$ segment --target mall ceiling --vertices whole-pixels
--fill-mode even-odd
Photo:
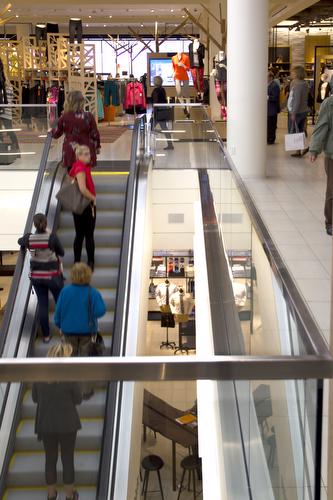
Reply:
[[[308,25],[312,23],[319,23],[326,20],[333,20],[333,0],[321,0],[313,5],[303,10],[292,18],[300,23],[298,24],[303,24]]]
[[[192,0],[188,2],[181,0],[172,0],[172,5],[166,0],[145,0],[144,4],[139,0],[131,0],[131,4],[123,3],[118,0],[106,0],[95,3],[91,0],[56,0],[56,2],[48,2],[44,0],[12,0],[11,12],[6,15],[12,16],[11,25],[15,23],[29,23],[34,24],[48,21],[66,25],[70,17],[81,17],[85,26],[90,30],[94,27],[106,28],[112,32],[114,27],[131,25],[140,28],[146,25],[153,25],[156,21],[173,25],[181,23],[186,17],[182,8],[186,7],[194,17],[198,18],[204,9],[202,3],[214,11],[214,1],[206,2],[202,0]],[[269,0],[270,18],[270,27],[280,22],[293,16],[317,3],[317,0]],[[0,9],[6,5],[8,1],[0,0]],[[218,11],[219,0],[216,0],[216,8],[214,12]],[[226,6],[227,0],[221,0],[222,6]],[[326,0],[326,3],[333,5],[333,0]]]

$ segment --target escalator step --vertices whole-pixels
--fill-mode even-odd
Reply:
[[[120,255],[121,251],[120,246],[116,247],[110,247],[96,246],[95,253],[95,268],[102,267],[119,267]],[[70,267],[73,263],[73,246],[65,246],[65,255],[62,259],[65,267]],[[82,261],[87,262],[86,252],[83,248],[82,255]]]
[[[32,352],[33,357],[46,357],[46,355],[50,347],[61,340],[60,336],[58,335],[58,331],[54,326],[54,331],[55,333],[51,340],[49,344],[44,344],[41,339],[42,338],[38,338],[35,342],[33,349],[33,354]],[[108,335],[103,335],[105,346],[107,350],[110,350],[111,346],[111,336],[110,334]],[[53,330],[51,326],[51,331]],[[103,333],[101,329],[101,333]]]
[[[7,486],[24,486],[33,487],[44,484],[45,479],[44,474],[45,456],[43,452],[36,452],[16,453],[15,451],[10,464],[7,479]],[[75,460],[76,482],[83,485],[92,485],[97,483],[99,466],[99,451],[80,451],[75,453]],[[62,476],[61,471],[60,461],[58,461],[58,481],[61,485]]]
[[[122,239],[122,228],[117,228],[101,229],[97,228],[94,233],[94,237],[96,245],[101,246],[108,247],[120,247]],[[74,228],[69,229],[63,228],[65,229],[60,228],[58,231],[58,235],[61,242],[64,247],[72,247],[74,239]]]
[[[111,312],[112,310],[113,312],[115,308],[116,296],[116,289],[108,289],[104,288],[106,289],[99,289],[99,290],[106,305],[107,310]],[[50,320],[52,323],[55,306],[53,296],[50,296],[49,300],[50,308]]]
[[[81,418],[104,418],[105,411],[106,391],[104,390],[95,390],[94,395],[88,400],[83,402],[77,407],[79,414]],[[27,390],[24,396],[22,412],[22,419],[34,419],[36,412],[36,404],[32,400],[32,395],[31,390]]]
[[[124,216],[124,212],[121,210],[101,210],[97,212],[96,224],[98,228],[122,228]],[[60,222],[59,227],[64,229],[66,228],[73,229],[74,225],[73,224],[73,215],[69,212],[61,212],[60,217]]]
[[[112,195],[112,193],[124,193],[125,195],[127,184],[128,178],[128,174],[120,173],[116,175],[107,175],[93,171],[93,179],[97,193],[108,193]]]
[[[4,495],[3,500],[45,500],[47,497],[47,492],[45,488],[27,488],[24,487],[20,488],[10,488],[6,491]],[[96,498],[96,487],[77,487],[79,494],[80,500],[91,500]],[[59,492],[62,490],[60,488]]]
[[[92,419],[81,419],[82,429],[78,432],[76,446],[76,450],[96,450],[100,448],[103,432],[103,426],[104,422],[103,417],[99,419],[96,418]],[[38,441],[37,437],[34,431],[35,425],[35,421],[33,420],[22,420],[17,429],[15,450],[19,452],[29,451],[43,451],[43,447],[41,441]]]

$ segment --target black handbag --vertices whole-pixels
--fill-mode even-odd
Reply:
[[[175,326],[175,321],[174,316],[171,312],[165,313],[162,312],[161,315],[161,327],[168,328],[174,328]]]
[[[89,349],[89,356],[93,357],[96,356],[103,356],[105,352],[105,345],[104,340],[102,336],[96,329],[96,323],[93,316],[92,304],[91,295],[91,288],[89,285],[88,298],[88,313],[89,329],[91,333],[91,339]]]
[[[62,185],[59,191],[56,196],[63,208],[72,212],[79,215],[83,213],[86,208],[88,207],[91,202],[91,200],[82,195],[77,182],[76,179],[71,177],[67,175],[64,180]]]

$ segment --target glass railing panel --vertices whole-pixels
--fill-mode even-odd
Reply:
[[[187,104],[174,104],[154,105],[152,122],[154,163],[155,168],[178,169],[201,169],[205,168],[209,165],[211,169],[215,168],[219,168],[219,146],[214,132],[202,106],[193,104]]]
[[[282,380],[280,381],[266,381],[236,382],[235,387],[240,411],[242,434],[244,438],[246,461],[253,498],[260,498],[260,494],[265,491],[265,498],[294,500],[315,499],[315,484],[320,478],[316,477],[316,462],[317,388],[317,382],[312,380],[300,381]]]
[[[44,145],[48,131],[57,119],[57,106],[52,104],[48,105],[5,105],[0,105],[0,170],[38,170]]]

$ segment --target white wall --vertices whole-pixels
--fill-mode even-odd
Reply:
[[[17,240],[23,233],[30,206],[37,175],[37,171],[0,171],[0,251],[10,251],[18,249]]]

